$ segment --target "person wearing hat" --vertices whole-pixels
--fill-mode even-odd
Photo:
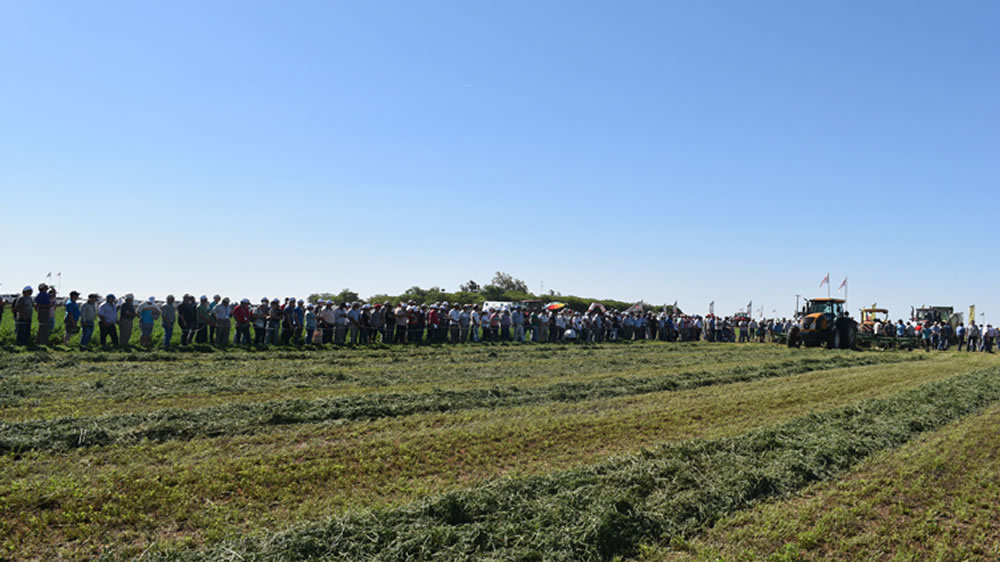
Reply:
[[[182,298],[181,303],[177,308],[177,318],[179,326],[181,330],[181,345],[186,346],[192,342],[195,335],[197,324],[197,317],[196,304],[193,296],[189,294],[185,294]]]
[[[97,316],[97,305],[99,297],[94,292],[88,295],[87,300],[80,308],[80,314],[81,338],[80,342],[81,348],[86,348],[89,344],[92,337]]]
[[[25,286],[22,291],[22,295],[16,299],[12,308],[14,317],[16,337],[16,345],[21,346],[29,346],[31,333],[30,335],[34,308],[34,304],[32,296],[33,290],[32,286]]]
[[[254,314],[251,308],[250,300],[244,297],[233,310],[232,315],[236,325],[234,341],[234,345],[249,347],[251,344],[250,327]]]
[[[334,342],[337,345],[342,345],[345,343],[349,322],[347,307],[346,303],[340,302],[333,313],[335,327]]]
[[[301,344],[303,340],[303,335],[305,315],[306,312],[304,300],[300,299],[297,302],[295,307],[296,323],[293,333],[293,338],[296,344]]]
[[[161,308],[161,321],[164,332],[163,346],[164,350],[168,350],[172,339],[172,335],[177,316],[175,306],[175,297],[171,294],[166,297],[166,302]]]
[[[270,307],[268,299],[265,297],[261,299],[260,304],[253,309],[254,341],[254,346],[260,346],[265,344],[267,319]]]
[[[335,327],[335,317],[334,304],[332,300],[320,300],[322,308],[317,311],[318,321],[318,329],[322,332],[321,339],[321,344],[328,344],[333,343]]]
[[[150,347],[152,340],[152,332],[155,325],[155,320],[161,316],[161,312],[159,307],[156,303],[154,297],[150,296],[147,300],[138,306],[136,312],[139,319],[140,329],[140,345],[146,348]]]
[[[212,299],[208,304],[207,328],[208,332],[208,343],[215,343],[217,340],[216,321],[216,317],[213,313],[214,309],[221,303],[222,299],[221,295],[215,294]]]
[[[206,295],[201,295],[197,306],[195,310],[196,316],[196,324],[195,343],[208,343],[208,326],[210,315],[210,308],[209,301]]]
[[[280,327],[283,316],[283,312],[281,309],[281,302],[276,298],[271,301],[267,320],[266,331],[265,344],[279,345],[279,335]]]
[[[76,302],[79,296],[79,292],[74,290],[70,292],[69,297],[65,304],[64,329],[63,345],[68,344],[71,337],[75,334],[80,331],[79,325],[81,313],[80,305]]]
[[[124,301],[119,308],[119,318],[118,323],[120,348],[125,349],[129,348],[136,310],[134,303],[134,298],[133,294],[129,293],[124,296]]]
[[[51,319],[53,301],[48,291],[48,287],[45,283],[41,283],[38,287],[39,291],[34,301],[34,309],[36,310],[38,319],[38,330],[36,336],[36,343],[39,345],[47,345],[49,340],[51,329],[50,319]]]
[[[229,343],[229,335],[231,326],[229,302],[229,298],[227,297],[213,307],[209,316],[214,318],[214,322],[216,334],[216,340],[213,342],[220,348],[226,348]]]
[[[98,309],[99,325],[101,346],[105,347],[109,337],[113,346],[119,347],[119,340],[116,327],[118,313],[114,294],[107,294],[104,301]]]
[[[283,311],[282,330],[281,341],[283,345],[287,345],[291,344],[298,327],[298,316],[296,310],[296,302],[294,297],[289,298]]]
[[[306,305],[306,311],[304,317],[304,326],[306,335],[305,344],[313,344],[318,323],[318,319],[314,305],[310,303],[311,304]],[[322,341],[322,337],[320,334],[320,341]]]

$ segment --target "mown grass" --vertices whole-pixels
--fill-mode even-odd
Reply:
[[[893,451],[874,456],[841,478],[809,487],[800,497],[762,504],[756,508],[723,519],[705,535],[685,544],[685,552],[651,548],[642,559],[650,561],[675,560],[871,560],[892,558],[898,560],[1000,560],[1000,524],[995,517],[1000,505],[1000,454],[996,446],[1000,415],[1000,406],[994,405],[981,414],[960,420]]]
[[[501,476],[534,474],[597,462],[611,454],[621,454],[667,442],[734,435],[796,417],[874,397],[886,397],[929,381],[946,379],[990,360],[982,356],[967,356],[951,362],[936,358],[923,362],[840,369],[682,391],[529,406],[423,414],[353,423],[305,424],[258,435],[78,450],[67,454],[28,453],[21,458],[3,457],[2,520],[7,552],[19,550],[37,558],[93,556],[113,544],[125,555],[136,555],[155,541],[167,546],[210,544],[236,532],[283,528],[290,523],[375,505],[390,506],[443,491],[456,490]]]
[[[1000,369],[993,367],[930,383],[888,398],[866,401],[730,438],[687,441],[581,468],[544,475],[504,479],[471,489],[440,495],[405,507],[358,512],[298,526],[276,534],[260,534],[228,540],[202,552],[179,550],[154,552],[155,558],[166,560],[193,560],[235,557],[244,560],[298,559],[375,560],[462,560],[487,559],[552,560],[602,560],[639,554],[639,545],[645,542],[679,542],[712,524],[719,518],[769,498],[787,496],[814,482],[834,477],[870,455],[900,445],[920,434],[1000,401]]]
[[[387,391],[404,393],[514,386],[528,388],[566,381],[577,383],[604,378],[663,375],[684,371],[716,372],[744,365],[759,367],[792,361],[826,361],[829,355],[809,353],[791,358],[774,346],[667,347],[644,344],[579,348],[560,346],[543,347],[505,346],[489,349],[475,347],[399,348],[360,350],[323,350],[299,352],[233,352],[193,355],[162,353],[101,354],[55,353],[13,354],[0,367],[0,419],[11,421],[89,415],[179,407],[201,407],[221,403],[260,401],[278,396],[301,398],[343,396]]]
[[[84,416],[6,423],[0,423],[0,453],[33,450],[61,451],[86,446],[136,443],[144,440],[161,441],[209,436],[251,434],[279,426],[342,420],[376,419],[409,415],[426,412],[447,412],[478,408],[501,408],[553,402],[570,402],[678,390],[766,378],[779,377],[838,367],[890,363],[923,358],[919,355],[887,355],[831,354],[824,358],[797,358],[778,363],[736,366],[720,371],[702,369],[654,376],[617,377],[579,382],[560,382],[547,386],[530,387],[514,386],[479,389],[378,393],[313,400],[288,400],[230,404],[194,410],[173,409],[106,416]]]

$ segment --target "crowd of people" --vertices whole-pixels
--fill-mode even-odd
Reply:
[[[780,342],[793,326],[792,319],[757,320],[750,318],[685,315],[668,311],[653,312],[638,306],[619,312],[596,303],[583,312],[556,305],[530,308],[516,303],[494,306],[443,302],[423,304],[412,301],[375,303],[319,301],[313,303],[291,297],[282,300],[263,298],[255,305],[248,299],[184,295],[178,302],[172,294],[161,302],[152,297],[138,302],[131,293],[123,296],[90,294],[82,302],[76,290],[64,302],[64,345],[79,333],[81,348],[90,347],[97,329],[100,346],[129,347],[134,329],[138,328],[140,346],[152,347],[155,324],[162,324],[162,347],[169,349],[178,330],[180,345],[208,344],[223,348],[230,345],[250,347],[326,344],[344,345],[494,342],[592,342],[635,340],[739,342]],[[948,324],[911,325],[900,322],[874,325],[875,335],[918,338],[926,349],[947,350],[953,341],[962,349],[990,351],[1000,333],[991,326],[959,325],[955,333]],[[13,304],[16,345],[47,345],[55,326],[57,290],[42,283],[36,296],[32,287],[25,287]],[[30,331],[36,319],[38,328],[33,339]],[[0,300],[0,320],[5,307]]]

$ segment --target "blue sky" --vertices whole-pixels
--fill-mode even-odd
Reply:
[[[0,270],[0,293],[40,282],[47,271],[63,271],[63,289],[151,294],[220,292],[234,297],[287,296],[352,288],[364,296],[435,285],[451,290],[470,278],[486,282],[497,269],[562,293],[679,304],[702,313],[712,299],[722,313],[753,303],[789,315],[797,293],[813,296],[827,271],[835,288],[848,275],[852,309],[875,301],[903,317],[912,304],[951,304],[1000,315],[994,230],[1000,162],[1000,39],[998,2],[674,2],[432,1],[420,2],[0,2],[0,186],[10,204],[1,225],[14,250]]]

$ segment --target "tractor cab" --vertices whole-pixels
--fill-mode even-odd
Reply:
[[[845,305],[845,299],[829,298],[808,299],[803,309],[799,329],[796,340],[800,340],[805,346],[816,346],[825,344],[828,348],[849,348],[854,346],[857,328],[857,324],[846,314]]]
[[[877,308],[873,305],[873,307],[861,309],[860,329],[862,333],[873,333],[875,324],[885,324],[890,322],[889,317],[889,310],[882,308]]]

